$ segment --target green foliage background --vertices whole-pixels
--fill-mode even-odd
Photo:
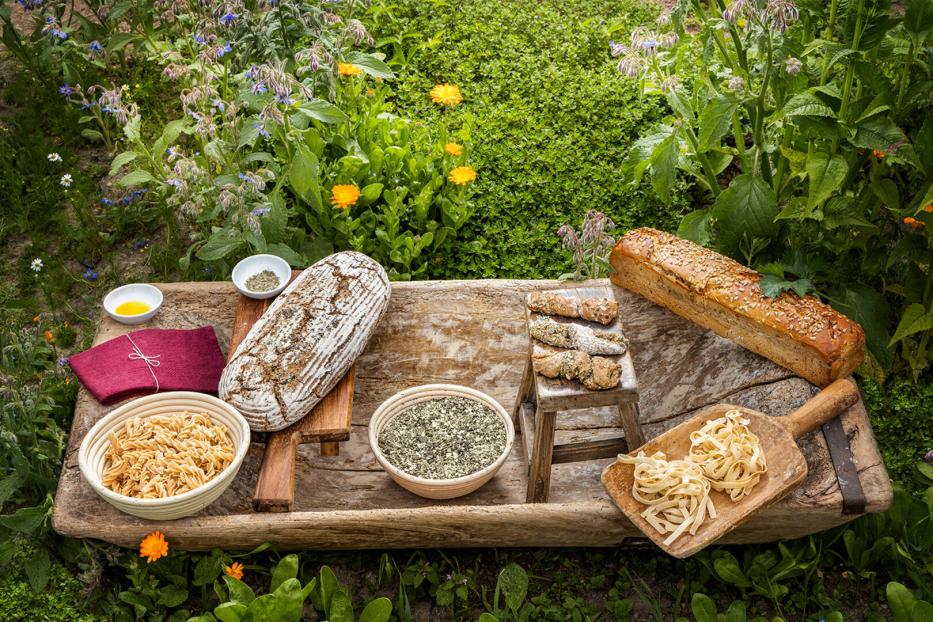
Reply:
[[[587,209],[598,209],[608,214],[620,229],[649,225],[670,231],[691,207],[685,186],[674,188],[671,205],[664,205],[646,185],[636,190],[622,186],[617,168],[640,132],[659,120],[667,107],[661,100],[641,98],[637,90],[620,78],[607,54],[611,30],[626,32],[655,18],[658,8],[651,3],[598,0],[583,2],[548,0],[542,2],[470,0],[375,0],[367,21],[388,61],[400,74],[393,86],[400,109],[411,117],[456,125],[466,116],[473,116],[472,159],[478,170],[475,216],[459,236],[467,242],[448,257],[438,257],[430,271],[435,278],[555,278],[570,265],[555,233],[565,221],[578,226]],[[433,104],[427,93],[435,83],[460,84],[465,102],[452,109]]]

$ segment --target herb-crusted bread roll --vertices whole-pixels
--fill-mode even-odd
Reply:
[[[367,256],[356,252],[341,252],[326,257],[305,270],[284,290],[254,325],[235,351],[223,372],[219,385],[219,396],[241,412],[253,430],[267,432],[280,430],[302,418],[336,385],[364,349],[378,322],[387,309],[391,291],[389,280],[382,266]]]
[[[800,297],[788,291],[770,299],[760,292],[761,275],[731,259],[687,240],[650,228],[640,228],[628,232],[617,242],[609,260],[615,272],[610,279],[617,285],[639,294],[664,307],[785,367],[821,387],[850,374],[864,360],[865,336],[861,326],[812,296]]]

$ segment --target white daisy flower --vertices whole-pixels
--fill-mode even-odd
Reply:
[[[73,179],[71,174],[66,174],[61,177],[60,181],[60,185],[66,188],[72,187]]]
[[[47,157],[49,161],[54,163],[58,163],[62,162],[62,159],[60,155],[56,152],[51,152]]]
[[[31,270],[37,273],[41,271],[44,266],[43,261],[39,258],[34,258],[32,261],[30,266]]]

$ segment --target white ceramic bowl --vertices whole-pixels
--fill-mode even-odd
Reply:
[[[140,283],[134,283],[118,287],[110,291],[104,298],[103,305],[106,312],[111,318],[123,324],[132,325],[140,324],[147,321],[155,315],[163,301],[163,294],[158,288],[152,285]],[[144,313],[133,315],[121,315],[116,313],[116,308],[123,303],[131,301],[141,302],[149,305],[150,309]]]
[[[497,401],[484,393],[464,386],[445,384],[433,384],[413,387],[399,392],[380,405],[371,418],[369,426],[369,439],[372,450],[377,460],[394,481],[409,491],[424,497],[434,499],[449,499],[465,495],[478,489],[493,477],[508,457],[514,442],[514,427],[509,414]],[[480,402],[490,407],[501,417],[506,429],[506,442],[501,455],[492,463],[480,471],[459,478],[447,479],[427,479],[408,474],[391,464],[385,457],[378,445],[379,434],[386,424],[396,416],[417,403],[445,396],[463,397]]]
[[[79,466],[83,477],[97,494],[120,511],[150,520],[171,520],[196,514],[217,499],[231,483],[239,470],[250,444],[250,431],[247,421],[235,408],[215,397],[200,393],[179,391],[154,394],[136,399],[120,406],[97,422],[82,440],[79,450]],[[109,445],[108,434],[122,427],[125,421],[132,417],[148,417],[158,415],[182,414],[186,411],[193,414],[206,412],[214,422],[226,425],[234,444],[235,454],[233,461],[220,474],[196,489],[174,496],[157,499],[138,499],[119,494],[104,486],[101,481],[105,465],[104,455]]]
[[[266,299],[277,295],[283,291],[288,284],[291,276],[291,267],[285,260],[277,256],[269,254],[257,254],[245,258],[236,264],[232,272],[232,280],[235,287],[241,294],[254,299]],[[279,279],[280,283],[277,288],[263,292],[257,292],[250,290],[246,287],[246,282],[249,278],[264,270],[271,270]]]

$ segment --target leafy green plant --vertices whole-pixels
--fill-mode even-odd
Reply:
[[[565,224],[558,230],[557,234],[562,240],[564,248],[572,251],[572,257],[575,268],[575,272],[562,274],[559,278],[576,280],[595,279],[608,275],[611,269],[609,262],[609,255],[615,243],[615,239],[611,232],[615,230],[615,224],[604,214],[595,210],[590,210],[584,217],[581,230],[579,234],[570,226]]]
[[[902,584],[895,582],[888,582],[886,589],[887,601],[891,611],[893,622],[923,622],[933,619],[933,605],[923,600],[918,599]]]
[[[896,344],[916,376],[929,365],[933,321],[933,275],[931,271],[933,211],[931,194],[933,110],[927,97],[931,84],[929,60],[923,51],[933,29],[931,0],[911,0],[902,16],[885,0],[822,3],[787,0],[718,0],[710,4],[685,0],[659,22],[659,30],[635,29],[628,44],[610,45],[621,72],[639,81],[645,92],[664,95],[673,113],[636,143],[621,167],[627,178],[637,184],[647,172],[658,195],[667,200],[672,181],[684,174],[694,181],[708,205],[685,216],[678,234],[742,260],[768,274],[761,286],[768,296],[786,291],[819,293],[865,326],[871,353],[883,369],[889,367]],[[892,338],[883,295],[900,296],[901,316]]]
[[[497,578],[491,606],[487,603],[487,607],[490,611],[489,619],[498,621],[515,620],[530,620],[530,608],[526,602],[528,591],[529,579],[525,570],[517,564],[509,562],[499,573]],[[481,616],[480,622],[485,622]]]

